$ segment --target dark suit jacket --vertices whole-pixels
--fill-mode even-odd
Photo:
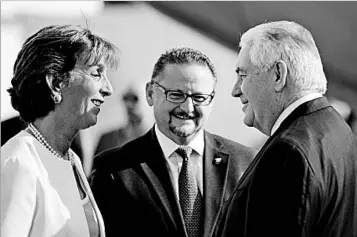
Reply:
[[[216,236],[258,237],[262,236],[287,237],[357,237],[357,145],[356,138],[342,118],[328,103],[324,97],[303,104],[293,111],[283,122],[277,131],[268,140],[240,180],[230,200],[217,228]]]
[[[103,217],[106,229],[107,237],[116,236],[155,236],[182,237],[186,236],[185,229],[179,205],[165,160],[164,155],[156,137],[153,128],[148,133],[120,147],[108,150],[95,157],[91,183],[93,193]],[[218,136],[205,132],[205,148],[203,157],[204,195],[204,236],[211,236],[219,214],[239,179],[253,158],[255,152],[249,148]],[[214,165],[214,158],[221,158],[223,162]]]

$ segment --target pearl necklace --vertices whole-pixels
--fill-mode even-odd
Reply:
[[[28,127],[34,135],[37,140],[44,146],[53,154],[59,158],[63,160],[67,160],[56,152],[48,143],[42,135],[32,123],[30,123]],[[74,166],[74,161],[73,154],[69,151],[68,150],[67,154],[69,158],[69,160],[72,166]]]

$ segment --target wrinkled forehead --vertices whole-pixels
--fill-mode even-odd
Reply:
[[[210,70],[207,66],[198,64],[172,64],[166,66],[163,74],[163,78],[161,81],[162,84],[173,89],[177,89],[185,91],[191,89],[198,92],[207,92],[211,93],[215,85],[215,81],[213,76]]]
[[[213,80],[214,82],[214,77],[208,66],[196,63],[189,63],[185,64],[169,64],[165,65],[165,67],[163,71],[163,77],[165,80],[168,79],[175,81],[177,80],[188,79],[203,81],[206,80]]]
[[[250,60],[249,58],[250,46],[244,46],[244,47],[239,49],[238,57],[237,58],[236,67],[242,70],[246,70],[250,69],[252,65]]]

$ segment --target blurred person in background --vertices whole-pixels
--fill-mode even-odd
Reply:
[[[299,24],[287,20],[260,24],[244,33],[241,38],[237,66],[237,80],[231,95],[240,98],[245,115],[244,122],[247,126],[254,127],[270,137],[259,152],[239,182],[218,225],[216,236],[230,236],[253,237],[257,236],[294,237],[357,237],[357,141],[350,128],[341,116],[330,104],[325,96],[327,84],[320,55],[310,32]]]
[[[125,112],[127,116],[127,123],[123,126],[119,128],[104,134],[100,137],[95,153],[96,154],[113,147],[121,146],[126,143],[144,134],[145,132],[142,121],[143,119],[142,111],[140,111],[139,100],[139,95],[135,92],[133,88],[129,88],[121,97],[121,99],[124,105]]]
[[[73,139],[80,130],[95,125],[100,108],[106,97],[112,94],[112,87],[106,75],[107,68],[116,68],[118,61],[117,48],[112,44],[88,30],[78,26],[64,25],[44,27],[26,40],[15,61],[13,73],[12,86],[9,90],[12,106],[19,112],[21,119],[30,124],[25,130],[21,131],[1,147],[1,237],[54,237],[67,236],[80,237],[104,237],[105,233],[103,220],[94,198],[78,157],[70,148]]]
[[[16,117],[12,117],[3,121],[1,121],[1,146],[5,144],[8,140],[14,136],[19,132],[27,127],[28,124],[21,119],[20,116],[14,116]]]
[[[106,225],[107,236],[163,236],[178,237],[211,236],[214,227],[218,216],[240,177],[253,158],[254,150],[219,136],[205,131],[204,127],[212,109],[217,79],[215,68],[207,56],[196,50],[188,48],[176,48],[168,51],[161,55],[154,67],[152,78],[146,85],[146,100],[153,109],[156,122],[152,128],[144,135],[120,147],[108,150],[97,156],[91,180],[92,189]]]

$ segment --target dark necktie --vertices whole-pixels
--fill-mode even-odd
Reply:
[[[184,219],[187,232],[189,237],[199,237],[201,228],[201,217],[203,206],[202,201],[202,197],[199,191],[196,179],[193,171],[191,165],[190,167],[189,159],[192,149],[188,147],[179,147],[176,151],[183,159],[181,170],[179,176],[179,200]]]

